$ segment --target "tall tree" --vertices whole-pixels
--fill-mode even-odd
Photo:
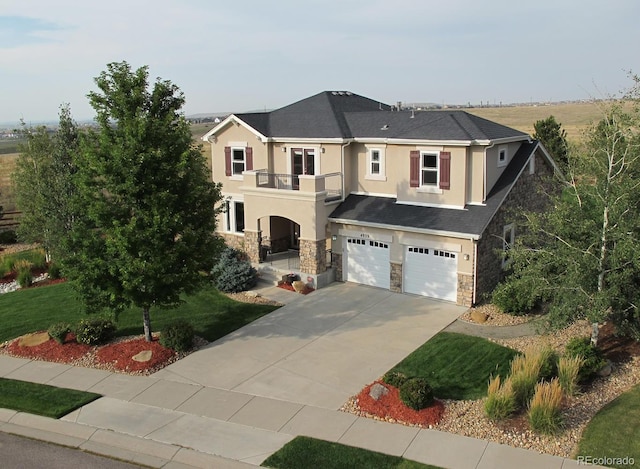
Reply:
[[[566,131],[562,128],[561,124],[556,121],[555,117],[551,114],[547,119],[539,120],[534,123],[534,133],[533,137],[541,142],[562,169],[566,169],[568,161],[568,145],[566,135]]]
[[[150,308],[155,307],[169,307],[179,303],[181,293],[194,291],[206,281],[201,272],[210,270],[221,243],[213,234],[215,230],[216,208],[221,199],[220,187],[209,180],[204,161],[198,148],[193,146],[189,125],[180,111],[184,103],[184,96],[173,83],[157,79],[151,90],[148,81],[148,68],[143,66],[133,72],[126,62],[110,64],[95,80],[99,91],[89,93],[88,97],[97,114],[97,131],[90,131],[81,142],[81,154],[77,161],[76,187],[78,194],[75,199],[78,218],[69,235],[73,254],[66,261],[67,272],[89,308],[107,306],[116,309],[131,305],[141,308],[145,338],[151,340]]]
[[[26,126],[23,121],[21,132],[26,142],[20,146],[20,152],[12,178],[18,206],[22,212],[21,222],[18,228],[18,236],[25,241],[41,243],[50,257],[57,258],[64,257],[66,236],[73,219],[70,204],[73,188],[72,176],[75,170],[73,160],[78,150],[78,128],[72,118],[68,105],[61,105],[58,128],[54,132],[43,126],[33,129]]]
[[[536,297],[549,299],[551,322],[560,326],[580,318],[588,318],[594,325],[593,342],[597,341],[597,323],[610,318],[620,331],[640,340],[640,197],[640,113],[621,103],[614,103],[606,111],[604,119],[592,128],[582,150],[569,156],[567,172],[568,177],[561,194],[551,197],[552,209],[544,213],[525,213],[526,234],[520,237],[509,254],[514,272],[506,281]]]

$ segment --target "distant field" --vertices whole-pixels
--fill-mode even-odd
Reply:
[[[16,153],[18,151],[18,147],[22,140],[12,139],[2,139],[0,142],[0,155]]]
[[[555,104],[536,106],[503,107],[489,108],[473,108],[466,110],[470,113],[499,123],[533,135],[535,122],[547,118],[552,114],[565,130],[570,141],[576,141],[580,139],[591,123],[599,121],[603,115],[603,107],[606,103],[589,102],[585,103]]]

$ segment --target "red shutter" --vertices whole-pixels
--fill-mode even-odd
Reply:
[[[440,173],[439,178],[440,179],[439,184],[440,189],[446,190],[450,190],[450,172],[451,152],[440,152],[439,163],[439,169]]]
[[[410,187],[420,187],[420,151],[410,151]]]
[[[225,160],[225,172],[226,176],[231,176],[232,174],[231,159],[231,147],[228,147],[228,146],[224,148]]]
[[[253,158],[252,147],[246,147],[245,150],[245,170],[249,171],[253,170]]]

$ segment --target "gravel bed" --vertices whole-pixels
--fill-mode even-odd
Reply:
[[[439,430],[531,450],[567,458],[575,457],[582,432],[593,416],[606,404],[631,388],[640,383],[640,357],[633,357],[626,362],[614,364],[611,375],[597,378],[594,382],[584,388],[580,394],[566,399],[563,406],[564,429],[558,434],[553,436],[539,435],[530,430],[524,413],[504,423],[494,423],[485,416],[483,406],[485,400],[465,401],[446,400],[444,417],[438,424],[428,427]],[[586,321],[579,321],[566,329],[543,335],[500,340],[488,339],[498,343],[522,351],[533,345],[548,344],[559,352],[563,351],[566,343],[574,336],[590,336],[592,326]],[[391,419],[385,419],[362,412],[358,407],[356,398],[352,397],[340,410],[362,416],[397,423]]]
[[[534,318],[534,315],[521,315],[517,316],[501,312],[498,307],[490,303],[480,305],[470,308],[463,314],[458,319],[480,325],[495,326],[509,326],[522,324],[528,322]],[[480,323],[473,320],[472,315],[474,312],[486,314],[487,318],[486,322]]]

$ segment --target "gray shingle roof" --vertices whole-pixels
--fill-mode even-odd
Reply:
[[[475,237],[481,237],[488,224],[499,208],[521,172],[529,157],[537,149],[538,141],[524,142],[489,194],[484,206],[469,205],[463,210],[398,204],[397,199],[393,198],[359,195],[349,195],[344,202],[333,211],[329,218],[333,220],[342,220],[356,224],[361,223],[397,226],[401,227],[463,234]]]
[[[236,114],[236,116],[265,136],[276,138],[384,138],[434,140],[459,140],[463,141],[488,140],[515,137],[526,138],[527,134],[459,110],[433,111],[392,111],[389,105],[349,92],[325,91],[271,112]]]

